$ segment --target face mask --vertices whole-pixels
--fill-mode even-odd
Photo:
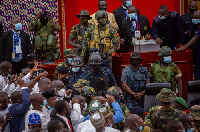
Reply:
[[[139,131],[142,131],[143,129],[143,127],[138,125],[136,122],[136,126],[138,127]]]
[[[72,58],[67,58],[68,64],[71,64]]]
[[[166,17],[164,16],[159,16],[159,19],[164,20],[162,19],[166,19]]]
[[[10,74],[8,74],[7,77],[8,79],[10,76]]]
[[[85,108],[84,106],[83,111],[86,111],[87,109],[87,103],[85,103]]]
[[[15,23],[15,29],[17,30],[21,30],[22,28],[22,24],[21,23],[17,23],[16,25]]]
[[[196,11],[198,10],[196,9],[189,9],[192,14]]]
[[[129,7],[132,5],[132,1],[126,1],[126,6]]]
[[[140,64],[139,61],[132,61],[131,64],[136,67],[137,66]]]
[[[45,107],[47,103],[47,102],[46,98],[43,102],[44,103],[40,106]]]
[[[106,102],[105,107],[108,107],[109,106],[108,102]]]
[[[136,19],[137,15],[136,13],[130,13],[132,14],[128,14],[128,17],[132,20]]]
[[[112,124],[111,124],[110,120],[108,120],[109,122],[109,127],[112,128]]]
[[[31,80],[29,78],[26,82],[26,84],[29,84]]]
[[[80,67],[74,67],[76,68],[72,68],[72,72],[78,72],[80,69]]]
[[[66,91],[65,89],[61,89],[58,91],[58,95],[62,97],[64,97],[64,95]]]
[[[185,132],[185,130],[181,131],[184,132]]]
[[[106,19],[100,19],[100,23],[103,25],[106,25],[107,23]]]
[[[169,63],[170,63],[172,59],[171,60],[171,56],[167,57],[162,57],[165,59],[163,61],[168,64]]]
[[[47,107],[51,110],[52,110],[55,109],[49,106]]]
[[[106,132],[106,130],[101,131],[104,132]]]
[[[187,131],[189,132],[193,132],[194,130],[194,128],[191,128]]]
[[[92,65],[92,69],[97,72],[100,70],[100,66],[98,65]]]
[[[200,23],[200,19],[192,19],[193,24],[199,24]]]

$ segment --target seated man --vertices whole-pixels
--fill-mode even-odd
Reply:
[[[191,110],[191,114],[193,119],[195,128],[199,131],[200,131],[200,105],[196,105],[192,106],[190,110]]]
[[[125,19],[122,23],[123,35],[125,36],[122,39],[122,43],[123,41],[125,48],[128,50],[125,52],[133,52],[134,50],[134,45],[136,40],[142,38],[150,39],[151,33],[151,29],[149,21],[145,15],[138,15],[135,6],[131,5],[128,9],[128,19]]]
[[[171,62],[172,58],[172,51],[169,47],[165,46],[163,46],[159,51],[158,56],[160,56],[160,60],[157,61],[153,63],[149,69],[149,73],[150,81],[153,83],[171,83],[172,89],[173,92],[177,92],[175,91],[177,90],[178,95],[181,97],[182,95],[182,91],[183,87],[182,86],[182,82],[181,78],[182,74],[179,67],[175,64],[176,63]],[[176,89],[177,87],[178,89]]]

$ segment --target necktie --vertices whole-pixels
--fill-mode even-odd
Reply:
[[[68,123],[70,127],[71,131],[73,130],[69,119],[68,118]]]
[[[19,40],[20,42],[19,37],[19,33],[14,33],[14,40],[13,51],[15,54],[15,59],[14,57],[13,62],[20,62],[22,58],[22,53],[16,53],[16,47],[20,45]]]

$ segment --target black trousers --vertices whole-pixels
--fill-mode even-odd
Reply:
[[[21,74],[22,69],[26,67],[26,61],[21,61],[19,62],[11,62],[12,64],[12,74],[17,74],[18,76],[20,72]]]

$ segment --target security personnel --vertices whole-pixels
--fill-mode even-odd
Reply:
[[[35,38],[35,42],[34,49],[36,53],[37,59],[38,60],[45,60],[56,61],[54,60],[60,58],[60,52],[58,48],[59,47],[57,42],[55,38],[54,31],[60,31],[61,27],[58,22],[56,22],[52,19],[50,17],[49,13],[46,11],[42,11],[37,14],[37,15],[30,23],[28,27],[28,30],[31,31],[35,31],[36,33]]]
[[[90,82],[89,86],[94,88],[97,94],[98,95],[105,96],[106,94],[107,89],[112,86],[117,86],[115,78],[113,74],[110,70],[105,67],[101,67],[102,60],[100,54],[98,53],[94,53],[90,55],[89,60],[89,64],[91,65],[91,69],[87,71],[84,71],[84,72],[81,78],[86,80],[90,81]]]
[[[195,23],[193,23],[192,18],[193,13],[196,11],[197,11],[198,7],[198,6],[196,1],[190,1],[189,4],[188,9],[189,7],[189,12],[182,15],[181,17],[183,22],[184,34],[184,44],[188,43],[192,38],[193,36],[193,34],[197,27],[194,25],[198,25]]]
[[[121,79],[122,84],[122,88],[125,92],[125,100],[124,98],[125,103],[129,109],[133,108],[134,106],[138,106],[143,107],[143,105],[144,101],[143,96],[145,93],[145,87],[146,83],[149,83],[149,79],[147,67],[140,66],[140,62],[143,60],[138,52],[133,52],[130,59],[131,61],[131,65],[129,66],[127,66],[123,69]]]
[[[54,73],[53,77],[55,81],[56,80],[58,79],[58,71],[57,71],[59,67],[68,67],[66,68],[70,69],[70,64],[72,60],[72,56],[73,57],[77,55],[75,54],[73,49],[65,49],[64,52],[65,57],[65,61],[60,63],[56,66],[56,68],[54,72]]]
[[[87,41],[89,43],[84,43],[83,48],[81,55],[81,56],[85,56],[87,52],[91,48],[95,47],[99,49],[100,53],[104,53],[106,57],[107,57],[110,64],[111,64],[112,60],[112,53],[118,48],[119,40],[119,36],[117,35],[117,31],[113,28],[108,25],[107,22],[107,12],[102,10],[103,11],[98,11],[96,14],[96,18],[98,22],[98,25],[96,25],[92,28],[90,28],[86,35]]]
[[[182,96],[182,82],[181,78],[182,74],[179,67],[174,63],[170,61],[173,59],[171,59],[172,51],[169,47],[165,46],[164,46],[159,50],[158,55],[159,57],[160,55],[160,60],[157,61],[153,63],[149,69],[149,76],[152,83],[171,83],[172,87],[172,91],[175,92],[176,92],[176,88],[177,88],[179,96]]]
[[[69,45],[74,47],[77,55],[81,55],[80,54],[82,50],[82,47],[85,40],[85,32],[89,31],[87,30],[89,29],[94,25],[90,23],[87,23],[89,22],[87,21],[91,19],[90,14],[87,10],[81,10],[80,14],[76,15],[77,18],[80,18],[80,22],[82,23],[73,26],[70,32],[69,39],[68,38],[68,43]]]

